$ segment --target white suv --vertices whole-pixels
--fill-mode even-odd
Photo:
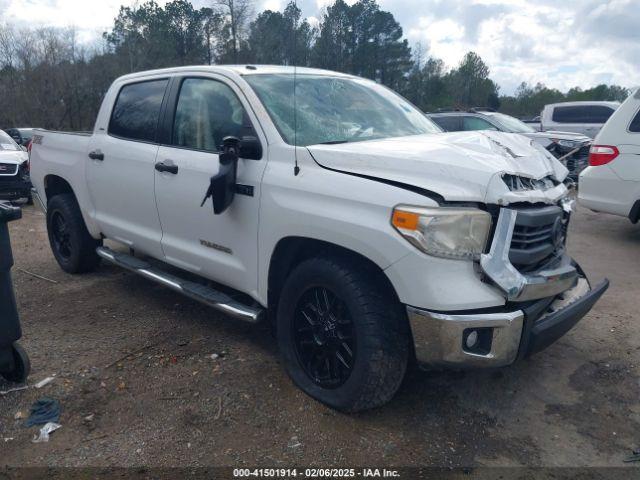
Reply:
[[[618,109],[605,125],[596,138],[590,152],[589,167],[583,171],[580,177],[579,201],[590,209],[628,217],[635,224],[640,218],[640,88],[618,108]]]
[[[579,101],[575,102],[568,102],[546,105],[543,110],[541,116],[541,131],[558,130],[580,133],[592,138],[596,136],[602,127],[620,105],[620,102],[598,101]]]

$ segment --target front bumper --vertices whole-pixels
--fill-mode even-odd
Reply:
[[[23,198],[28,198],[31,194],[31,182],[16,175],[15,177],[0,177],[0,200],[15,200]]]
[[[463,368],[504,366],[544,349],[562,336],[587,314],[610,285],[606,279],[592,290],[586,277],[580,276],[575,286],[559,295],[533,302],[523,303],[521,307],[502,312],[487,313],[470,311],[459,314],[446,314],[433,312],[412,307],[406,307],[413,335],[416,358],[420,364],[431,367],[452,367]],[[478,339],[477,345],[468,346],[468,338],[474,331]]]

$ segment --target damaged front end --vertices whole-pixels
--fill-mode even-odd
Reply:
[[[567,169],[569,173],[568,178],[573,182],[577,183],[581,172],[588,166],[589,151],[592,144],[590,139],[579,142],[557,139],[552,139],[546,149],[560,161]]]
[[[482,255],[479,262],[479,271],[483,280],[501,291],[506,301],[503,307],[451,313],[430,311],[409,307],[407,311],[414,337],[414,346],[419,363],[429,367],[455,367],[460,368],[505,366],[543,349],[561,337],[586,315],[607,289],[610,282],[605,280],[593,288],[582,269],[566,252],[566,238],[573,202],[565,196],[555,204],[514,203],[508,206],[491,208],[495,226],[488,253]]]

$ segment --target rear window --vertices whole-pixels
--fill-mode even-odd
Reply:
[[[430,117],[431,121],[432,120],[445,131],[453,132],[454,131],[460,131],[461,129],[460,121],[460,117],[456,116],[452,116],[448,117]]]
[[[552,120],[557,123],[575,123],[598,124],[606,123],[609,118],[615,111],[610,107],[599,105],[586,105],[584,106],[571,106],[555,107],[553,113]]]
[[[128,139],[152,142],[156,141],[156,134],[161,106],[168,80],[164,79],[126,85],[121,89],[115,104],[109,124],[109,134]]]
[[[636,133],[640,133],[640,111],[638,111],[631,123],[629,129],[630,132]]]

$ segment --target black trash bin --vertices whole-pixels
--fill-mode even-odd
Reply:
[[[13,264],[13,259],[8,227],[8,222],[20,219],[22,215],[21,209],[0,203],[0,374],[7,380],[20,383],[25,382],[29,374],[30,368],[29,358],[26,353],[17,342],[22,335],[11,278],[11,268]]]

